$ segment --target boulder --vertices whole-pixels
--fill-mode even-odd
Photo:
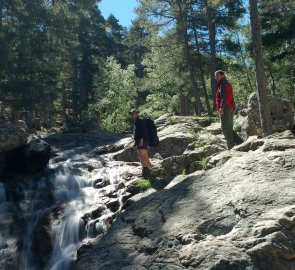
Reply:
[[[272,123],[272,132],[281,132],[285,130],[292,130],[294,126],[294,114],[293,107],[291,101],[285,99],[281,99],[273,96],[268,96],[270,110]],[[247,120],[246,133],[250,136],[256,135],[261,136],[262,133],[259,113],[258,98],[258,93],[256,92],[251,94],[248,101]]]
[[[158,134],[160,141],[160,145],[157,147],[150,148],[150,156],[154,156],[157,152],[163,159],[174,156],[182,155],[186,149],[188,145],[196,140],[196,134],[203,129],[199,123],[201,118],[191,117],[187,117],[171,116],[165,115],[156,120],[155,123],[158,129]],[[131,162],[138,160],[137,152],[134,146],[134,142],[131,141],[130,143],[126,145],[124,149],[117,153],[112,157],[116,160]]]
[[[25,145],[9,151],[5,154],[4,161],[4,167],[3,171],[7,173],[18,173],[31,174],[35,174],[42,171],[47,165],[50,159],[51,153],[50,145],[45,142],[34,135],[30,135],[27,140]]]
[[[17,128],[18,127],[26,131],[28,130],[28,127],[25,121],[23,120],[18,120],[17,124]]]
[[[7,154],[9,152],[13,150],[24,146],[26,142],[27,137],[24,129],[22,129],[14,125],[2,120],[0,120],[0,173],[5,170],[4,161]]]
[[[0,154],[24,146],[26,142],[27,138],[26,134],[24,130],[14,125],[7,122],[1,121],[0,122]]]
[[[280,148],[269,151],[262,151],[262,146],[258,150],[246,152],[232,150],[222,152],[223,158],[228,161],[207,171],[202,171],[186,176],[178,176],[174,183],[162,190],[148,193],[133,202],[114,223],[108,232],[87,252],[77,258],[74,269],[87,269],[91,270],[120,269],[160,269],[236,270],[265,269],[271,270],[286,269],[294,269],[295,239],[294,235],[295,225],[295,196],[294,183],[295,149],[288,147],[284,150]],[[294,143],[294,139],[287,134],[282,133],[272,137],[273,143],[277,145],[279,140],[289,140],[288,146]]]
[[[105,154],[112,153],[122,150],[124,147],[124,145],[122,144],[113,144],[109,145],[106,145],[97,147],[93,152],[97,155],[101,155]]]

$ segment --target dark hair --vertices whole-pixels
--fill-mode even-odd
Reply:
[[[133,109],[129,111],[129,115],[136,113],[140,113],[139,112],[137,109]]]
[[[218,70],[214,73],[216,73],[223,76],[225,75],[225,72],[221,70]]]

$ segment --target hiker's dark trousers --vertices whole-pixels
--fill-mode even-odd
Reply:
[[[233,121],[234,111],[232,108],[228,107],[227,107],[224,109],[224,113],[221,117],[221,125],[223,133],[227,142],[227,146],[229,150],[234,147],[234,146],[242,143],[243,141],[241,137],[233,130]]]

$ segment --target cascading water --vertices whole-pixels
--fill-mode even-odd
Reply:
[[[108,155],[102,156],[94,156],[88,146],[76,150],[72,150],[54,158],[51,162],[49,168],[39,180],[29,181],[25,184],[20,185],[19,191],[22,195],[17,206],[25,209],[24,220],[20,265],[13,267],[7,267],[3,269],[39,270],[43,269],[58,270],[66,270],[71,268],[71,264],[83,242],[87,242],[106,232],[111,222],[120,212],[122,208],[125,183],[123,177],[128,172],[134,170],[134,166],[130,166],[116,161],[111,161]],[[4,184],[0,183],[0,205],[6,204],[7,200],[6,192]]]

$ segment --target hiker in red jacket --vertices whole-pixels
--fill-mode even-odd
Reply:
[[[131,118],[134,122],[134,139],[140,161],[142,165],[142,177],[145,179],[149,179],[151,176],[151,163],[148,156],[149,134],[147,124],[145,120],[139,117],[139,111],[135,109],[132,109],[129,113],[129,114]]]
[[[215,72],[215,77],[218,83],[218,87],[216,97],[216,101],[217,109],[221,117],[221,125],[223,133],[227,142],[227,146],[229,150],[235,146],[242,143],[243,141],[239,135],[233,130],[233,118],[236,107],[234,100],[232,85],[228,82],[223,71],[219,70]]]

